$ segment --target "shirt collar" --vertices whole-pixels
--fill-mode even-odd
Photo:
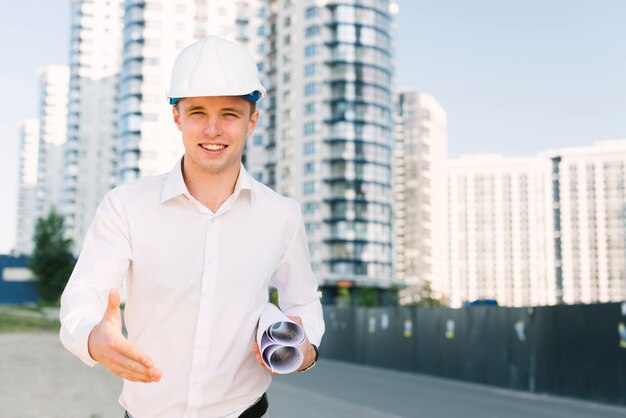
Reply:
[[[161,198],[161,204],[162,204],[171,199],[180,195],[191,197],[182,174],[182,163],[183,159],[181,158],[167,176],[166,180],[162,189]],[[240,170],[233,194],[235,199],[237,198],[242,190],[249,190],[251,199],[254,199],[254,180],[247,172],[242,164],[240,164]]]

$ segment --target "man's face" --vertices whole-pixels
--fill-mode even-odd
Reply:
[[[185,167],[191,169],[195,172],[201,172],[214,175],[223,173],[229,170],[237,171],[241,160],[246,137],[250,135],[255,128],[258,118],[257,110],[251,115],[250,103],[243,98],[231,96],[217,96],[215,97],[196,97],[182,99],[173,109],[174,122],[182,133],[185,155],[184,161]]]

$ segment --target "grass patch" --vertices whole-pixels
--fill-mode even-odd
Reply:
[[[59,321],[55,320],[50,320],[45,318],[15,315],[8,313],[0,313],[0,333],[24,332],[47,331],[58,331],[60,327]]]

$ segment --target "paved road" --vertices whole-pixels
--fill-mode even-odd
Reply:
[[[397,417],[418,418],[486,417],[503,418],[626,418],[626,408],[553,397],[535,395],[407,373],[384,370],[326,360],[322,360],[320,364],[306,374],[276,377],[269,392],[272,418],[342,418],[351,417],[368,418]],[[90,369],[62,348],[55,333],[33,334],[0,334],[0,417],[23,418],[121,418],[122,411],[117,402],[121,381],[100,367]]]
[[[286,418],[290,417],[307,418],[319,417],[330,418],[359,417],[364,418],[458,418],[609,418],[626,417],[626,408],[516,391],[505,390],[488,386],[467,383],[421,375],[380,369],[321,359],[320,364],[303,376],[298,375],[280,376],[275,378],[269,393],[272,414],[272,418]],[[289,412],[297,410],[299,402],[305,406],[299,414]]]

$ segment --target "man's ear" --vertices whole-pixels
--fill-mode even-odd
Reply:
[[[182,128],[180,120],[180,116],[177,106],[172,106],[173,119],[178,129],[178,130],[182,132]]]
[[[254,130],[258,121],[259,115],[259,111],[255,110],[250,119],[248,124],[248,128],[246,133],[246,137],[250,136]]]

